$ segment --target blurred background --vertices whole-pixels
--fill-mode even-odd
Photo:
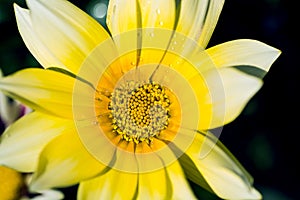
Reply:
[[[208,46],[209,47],[231,40],[245,38],[258,40],[266,43],[281,50],[282,54],[272,66],[270,72],[264,77],[264,86],[252,99],[239,117],[233,122],[225,126],[221,135],[220,139],[247,169],[254,178],[254,185],[263,195],[265,200],[292,200],[300,199],[299,188],[300,171],[298,142],[299,106],[299,98],[297,94],[299,90],[299,68],[297,59],[299,52],[299,36],[298,27],[299,13],[292,1],[276,0],[226,0],[216,29]],[[37,62],[26,48],[18,32],[14,16],[13,3],[17,3],[21,6],[26,7],[25,1],[17,0],[0,0],[0,67],[4,75],[10,74],[17,70],[27,67],[40,67]],[[72,0],[70,1],[91,15],[103,24],[105,20],[108,0],[96,0],[86,1]],[[195,192],[199,198],[213,200],[218,198],[193,185]],[[66,199],[75,199],[77,186],[61,189],[65,193]],[[0,123],[0,134],[4,129],[3,124]]]

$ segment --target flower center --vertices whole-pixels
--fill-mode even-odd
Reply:
[[[111,116],[113,128],[113,132],[120,134],[125,140],[137,143],[144,141],[150,143],[153,137],[158,136],[161,131],[167,128],[169,123],[170,113],[169,109],[170,101],[166,91],[168,89],[156,83],[137,83],[133,81],[128,81],[121,84],[116,88],[111,98],[111,101],[108,108],[111,110]]]

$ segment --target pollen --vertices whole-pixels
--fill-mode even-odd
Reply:
[[[153,137],[157,137],[160,133],[160,132],[168,127],[170,116],[170,110],[169,112],[170,101],[166,91],[168,89],[156,83],[137,83],[133,81],[129,81],[121,84],[115,90],[111,97],[111,101],[109,104],[109,109],[111,112],[111,117],[113,132],[122,136],[123,139],[137,143],[144,141],[148,143],[152,141]]]

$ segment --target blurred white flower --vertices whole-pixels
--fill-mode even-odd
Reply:
[[[2,121],[6,127],[8,126],[22,116],[30,112],[31,112],[31,109],[30,108],[25,106],[17,101],[14,100],[8,97],[4,94],[0,92],[0,121]],[[1,69],[0,70],[0,79],[3,75]]]

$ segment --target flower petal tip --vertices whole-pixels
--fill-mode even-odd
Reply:
[[[21,7],[16,3],[13,3],[13,6],[16,17],[17,22],[18,20],[18,18],[21,17],[22,13],[26,10],[28,10]]]
[[[250,189],[244,191],[240,191],[240,193],[238,194],[232,194],[228,196],[227,195],[225,196],[222,194],[218,194],[219,197],[226,199],[231,199],[240,200],[244,199],[251,200],[262,200],[263,198],[260,192],[254,188],[252,187],[248,188]]]
[[[245,199],[254,200],[259,200],[263,199],[261,193],[259,191],[254,188],[250,188],[248,194],[245,195]]]
[[[30,192],[34,193],[46,190],[50,188],[50,186],[49,188],[46,182],[44,184],[43,181],[39,181],[43,179],[41,179],[35,174],[32,178],[29,183],[28,188]]]

